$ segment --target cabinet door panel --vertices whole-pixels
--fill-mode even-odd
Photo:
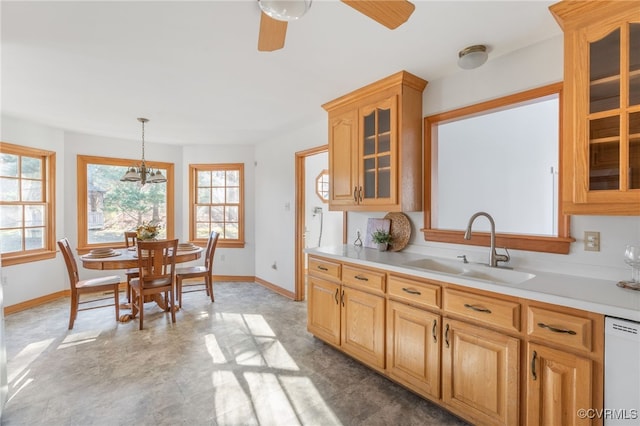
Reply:
[[[339,293],[340,285],[316,277],[308,276],[308,314],[307,327],[308,331],[320,338],[328,342],[336,345],[340,345],[340,314]]]
[[[344,350],[369,365],[384,369],[385,363],[384,339],[385,335],[385,298],[357,290],[345,287],[342,294],[341,343]]]
[[[397,142],[398,128],[397,124],[398,102],[397,96],[393,96],[382,101],[362,107],[360,111],[359,172],[362,189],[362,197],[361,204],[372,205],[393,204],[397,203]]]
[[[440,398],[440,316],[436,314],[393,301],[389,301],[387,319],[387,370],[391,376],[417,390],[436,398]]]
[[[457,410],[465,413],[480,424],[494,424],[513,425],[518,423],[518,407],[519,349],[520,343],[518,339],[453,320],[444,321],[443,344],[442,398],[445,403]]]
[[[355,196],[358,186],[357,155],[357,134],[358,128],[357,111],[352,110],[332,118],[329,123],[329,146],[330,194],[330,204],[335,205],[351,205],[356,204]]]
[[[591,408],[592,376],[592,362],[588,359],[565,352],[548,348],[537,344],[528,344],[528,352],[530,367],[527,382],[527,404],[526,417],[527,425],[552,425],[575,426],[590,424],[590,419],[586,418],[582,419],[576,414],[579,409]]]

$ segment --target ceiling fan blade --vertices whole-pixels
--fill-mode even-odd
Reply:
[[[413,12],[415,8],[414,4],[407,0],[340,0],[344,3],[350,6],[365,15],[390,29],[394,29],[406,22]]]
[[[276,20],[262,12],[261,15],[259,35],[258,46],[258,51],[272,51],[280,49],[284,47],[286,32],[288,22]]]

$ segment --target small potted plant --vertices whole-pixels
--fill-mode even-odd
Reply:
[[[372,233],[372,241],[377,244],[379,251],[387,251],[388,245],[392,239],[390,233],[382,229],[378,229]]]

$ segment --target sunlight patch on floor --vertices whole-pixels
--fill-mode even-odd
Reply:
[[[341,422],[325,402],[310,378],[305,376],[294,376],[300,369],[262,315],[221,313],[216,315],[224,325],[234,327],[236,338],[223,348],[214,333],[205,336],[205,344],[214,364],[220,367],[227,365],[231,371],[218,370],[211,373],[215,395],[215,403],[216,421],[222,424],[290,425],[312,423],[319,418],[331,425],[341,425]],[[246,371],[239,375],[233,370],[235,365],[256,367],[256,371]]]
[[[205,335],[205,345],[208,351],[212,358],[214,364],[223,364],[227,362],[227,361],[221,349],[216,340],[216,336],[212,334]]]
[[[8,382],[11,384],[15,378],[43,353],[46,349],[48,347],[53,343],[54,339],[47,339],[39,342],[32,343],[27,346],[11,360],[8,361],[7,367],[7,371],[11,372],[8,377]]]
[[[58,349],[62,349],[81,344],[88,343],[96,341],[100,334],[100,330],[93,330],[89,331],[81,332],[69,334],[58,347]]]

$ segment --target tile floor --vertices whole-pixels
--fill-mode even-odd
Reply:
[[[183,308],[177,315],[177,324],[171,324],[170,317],[154,306],[146,305],[145,330],[138,331],[138,322],[116,323],[113,308],[80,312],[73,330],[68,331],[68,299],[63,299],[6,317],[9,399],[3,411],[2,425],[285,425],[465,425],[461,420],[379,375],[313,337],[306,330],[306,304],[293,302],[256,284],[244,283],[215,283],[216,303],[210,303],[202,292],[184,294]]]

